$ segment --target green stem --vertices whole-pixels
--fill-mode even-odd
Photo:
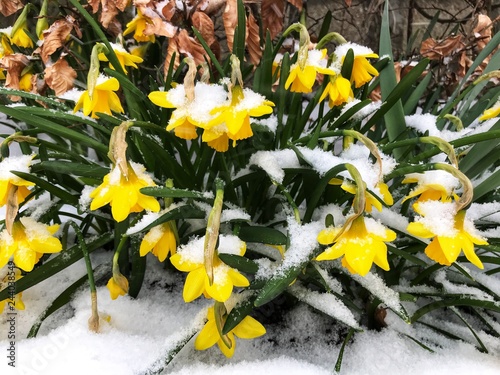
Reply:
[[[279,188],[281,192],[286,198],[291,207],[294,214],[294,217],[296,221],[300,226],[301,223],[300,212],[297,205],[294,200],[290,193],[288,191],[283,185],[273,180],[271,180],[273,184]]]

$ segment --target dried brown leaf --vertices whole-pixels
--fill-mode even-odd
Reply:
[[[189,36],[187,31],[184,29],[179,32],[177,36],[177,44],[180,54],[192,57],[196,65],[200,65],[205,62],[205,58],[209,59],[202,45],[193,38]]]
[[[7,73],[4,87],[12,89],[19,90],[19,84],[22,70],[29,64],[29,59],[25,55],[18,53],[14,54],[8,55],[0,59],[0,68],[5,69]],[[16,101],[20,100],[20,97],[11,95],[13,96],[10,97],[12,101]]]
[[[476,39],[475,43],[474,48],[478,53],[483,50],[487,43],[488,44],[492,37],[493,23],[489,17],[482,14],[478,14],[476,21],[476,25],[473,31],[474,35]]]
[[[151,18],[151,23],[147,24],[144,30],[144,35],[150,35],[165,36],[169,38],[173,37],[178,29],[175,26],[168,22],[163,20],[159,17],[154,17],[156,18]]]
[[[234,35],[235,29],[237,25],[237,0],[227,0],[225,8],[223,14],[223,22],[227,39],[227,43],[229,51],[233,50]]]
[[[420,51],[421,55],[428,58],[432,60],[438,60],[444,57],[449,56],[461,50],[464,46],[463,39],[462,35],[457,35],[455,36],[450,36],[443,40],[437,42],[434,38],[429,38],[423,41],[421,47]]]
[[[76,27],[74,18],[70,16],[65,17],[67,18],[57,20],[52,24],[48,30],[44,31],[43,36],[44,36],[43,43],[41,47],[40,54],[43,62],[47,64],[50,56],[67,41],[72,30]]]
[[[285,0],[262,0],[261,9],[261,19],[262,17],[264,31],[269,30],[271,39],[274,39],[283,29],[283,22],[284,14]]]
[[[1,13],[6,17],[7,17],[13,14],[18,10],[23,8],[23,4],[21,0],[0,0],[0,13]]]
[[[197,11],[192,14],[191,20],[192,24],[200,33],[209,46],[211,46],[215,40],[214,25],[213,21],[209,16],[202,12]]]
[[[162,14],[166,21],[171,21],[176,12],[177,7],[176,6],[175,0],[169,0],[168,2],[164,2],[160,4],[157,5],[157,7],[158,11]]]
[[[50,88],[54,90],[56,95],[59,96],[72,88],[77,75],[76,71],[70,66],[64,57],[61,57],[56,63],[46,67],[44,71],[45,76],[45,80],[47,84]]]
[[[289,3],[298,9],[299,12],[303,11],[302,10],[303,4],[303,0],[287,0],[288,2]],[[350,3],[350,0],[346,0],[346,2],[349,1]]]
[[[174,58],[174,53],[175,55],[174,66],[174,69],[177,69],[180,63],[180,56],[179,58],[180,53],[178,47],[177,40],[177,36],[174,37],[169,39],[168,42],[168,46],[166,54],[166,57],[164,65],[164,75],[167,76],[169,68],[172,58]]]
[[[217,12],[218,11],[225,5],[226,1],[227,0],[209,0],[205,2],[203,2],[203,6],[202,4],[199,5],[197,9],[204,12],[208,15],[210,15]]]
[[[92,13],[95,14],[99,10],[100,0],[88,0],[88,4],[90,5],[92,9]]]
[[[247,18],[247,25],[246,44],[249,55],[250,62],[255,65],[258,65],[261,59],[262,55],[262,50],[260,45],[260,41],[259,26],[256,21],[251,12]]]

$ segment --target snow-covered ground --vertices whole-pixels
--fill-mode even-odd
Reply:
[[[181,299],[184,276],[173,270],[163,268],[152,255],[148,260],[148,267],[143,288],[136,300],[126,296],[111,301],[106,286],[97,287],[99,311],[112,317],[109,323],[104,321],[98,334],[88,331],[87,321],[90,316],[90,298],[88,289],[80,290],[71,302],[48,318],[42,325],[37,337],[33,339],[24,339],[41,312],[69,285],[86,273],[83,261],[78,262],[52,278],[22,293],[26,309],[16,313],[15,369],[8,365],[9,342],[6,336],[9,326],[8,317],[5,313],[0,316],[1,347],[0,371],[1,375],[20,374],[60,375],[72,374],[119,375],[146,374],[148,369],[158,369],[163,365],[166,355],[184,339],[191,336],[202,326],[208,301],[201,299],[187,304]],[[215,346],[203,352],[195,351],[192,337],[165,369],[165,374],[188,375],[217,374],[248,375],[263,371],[270,374],[303,375],[315,375],[332,374],[347,330],[345,326],[303,304],[299,304],[281,319],[277,316],[267,316],[266,335],[253,340],[238,340],[234,357],[227,360]],[[500,339],[480,333],[481,339],[490,351],[489,355],[480,353],[473,345],[440,337],[420,324],[409,326],[389,311],[386,320],[389,326],[381,331],[367,331],[356,333],[346,348],[342,364],[341,374],[381,374],[498,375],[500,370]],[[110,262],[113,253],[93,253],[93,265]],[[419,338],[436,352],[430,353],[403,334]]]

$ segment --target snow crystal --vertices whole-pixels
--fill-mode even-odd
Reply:
[[[23,207],[33,220],[37,220],[44,214],[55,204],[57,200],[51,200],[51,195],[47,192],[42,193],[44,194],[39,195],[36,199],[30,200],[26,203]]]
[[[380,108],[382,102],[378,101],[379,102],[372,102],[365,106],[361,109],[356,112],[351,118],[359,121],[364,119]],[[339,117],[341,116],[351,108],[357,104],[361,103],[361,100],[355,98],[347,103],[343,106],[341,111]]]
[[[441,269],[436,272],[434,277],[435,281],[441,284],[447,293],[458,294],[465,296],[476,298],[481,300],[490,301],[494,302],[494,298],[486,293],[477,288],[465,285],[456,284],[449,281],[446,277],[447,274],[445,269]]]
[[[221,234],[219,237],[219,242],[218,253],[230,254],[237,255],[241,256],[244,252],[245,248],[245,243],[236,236],[234,235],[225,235]]]
[[[406,233],[406,229],[409,223],[408,218],[397,212],[385,207],[383,207],[381,212],[374,210],[372,211],[371,215],[385,225],[401,232]]]
[[[233,208],[223,209],[221,215],[221,222],[225,222],[233,220],[239,220],[250,221],[251,219],[250,215],[243,210],[243,209],[235,207],[231,207]]]
[[[413,179],[417,180],[418,186],[426,186],[439,185],[445,189],[448,195],[449,195],[456,189],[461,185],[458,179],[448,172],[441,170],[432,170],[430,171],[426,171],[423,173],[411,173],[406,175],[406,179]]]
[[[14,171],[26,173],[30,173],[30,165],[34,156],[35,155],[21,155],[17,156],[11,156],[4,159],[0,162],[0,180],[10,180],[16,183],[21,181],[22,179],[10,172]]]
[[[201,237],[196,237],[192,239],[187,243],[183,245],[181,245],[177,248],[177,252],[181,257],[181,262],[188,262],[202,264],[204,263],[204,248],[205,236]]]
[[[315,170],[322,176],[334,167],[344,163],[344,160],[334,155],[330,152],[325,151],[319,148],[316,148],[312,150],[306,147],[298,147],[299,150],[304,157],[313,168]]]
[[[453,237],[458,233],[455,227],[455,221],[454,219],[457,212],[455,202],[446,202],[427,200],[418,204],[419,211],[423,216],[417,218],[415,221],[422,223],[425,227],[436,235],[439,236]]]
[[[473,221],[482,220],[490,222],[500,223],[500,216],[498,215],[500,212],[500,202],[490,202],[486,203],[472,203],[467,210],[467,217]]]
[[[270,115],[268,118],[260,119],[255,119],[254,118],[253,123],[265,126],[272,132],[276,132],[276,131],[278,124],[277,116],[273,114],[274,115]]]
[[[271,151],[259,151],[251,156],[249,164],[253,164],[256,165],[265,171],[271,179],[281,184],[285,174],[283,168],[296,168],[300,166],[296,155],[294,151],[290,149],[283,149],[285,150]]]
[[[85,185],[83,189],[82,190],[79,200],[78,207],[81,212],[87,212],[89,208],[92,201],[92,199],[90,196],[91,192],[95,189],[93,186]]]
[[[340,58],[344,57],[350,49],[352,49],[354,54],[354,56],[360,56],[372,54],[375,53],[370,48],[355,43],[347,42],[349,43],[344,43],[337,46],[334,52],[337,57]]]
[[[328,293],[319,293],[308,289],[296,283],[288,289],[291,294],[300,300],[315,308],[355,329],[361,329],[352,313],[335,295]]]
[[[76,103],[80,98],[83,92],[83,91],[76,88],[72,88],[71,90],[66,91],[58,97],[61,99],[68,100],[70,100]],[[78,112],[75,113],[75,114],[76,115]]]

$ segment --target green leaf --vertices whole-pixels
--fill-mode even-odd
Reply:
[[[79,176],[91,177],[99,179],[104,177],[108,172],[109,174],[109,169],[100,166],[95,164],[85,164],[72,162],[56,161],[43,161],[43,162],[35,164],[31,167],[31,171],[37,173],[43,171],[47,171],[54,172],[62,174],[70,174],[74,175]]]
[[[231,254],[219,253],[218,255],[221,260],[227,265],[240,271],[246,273],[253,274],[257,273],[259,268],[258,264],[251,260],[242,256]]]
[[[183,189],[170,188],[166,187],[160,187],[147,187],[140,189],[141,193],[147,195],[156,197],[171,198],[189,198],[204,199],[204,200],[208,199],[206,195],[201,192]]]
[[[454,306],[463,306],[474,307],[491,310],[496,312],[500,312],[500,307],[497,303],[488,301],[472,299],[464,298],[452,298],[454,299],[449,299],[437,301],[428,304],[420,308],[415,312],[411,318],[411,322],[413,323],[419,320],[423,316],[432,311],[437,309]]]
[[[266,244],[271,245],[287,245],[287,236],[281,232],[279,230],[267,227],[249,226],[242,226],[238,234],[239,238],[243,241],[248,242],[253,242]]]
[[[77,244],[68,249],[65,250],[55,257],[29,273],[14,283],[17,294],[47,279],[71,265],[82,258],[84,257],[79,244]],[[86,245],[89,253],[101,248],[113,240],[113,233],[106,233],[89,242]],[[8,299],[8,292],[7,288],[0,291],[0,300]]]
[[[246,21],[245,8],[242,0],[237,0],[237,24],[234,35],[233,48],[232,53],[236,55],[240,61],[240,63],[243,64],[245,55],[245,47],[246,25]],[[241,68],[244,66],[241,64]]]
[[[342,64],[341,73],[342,77],[343,77],[349,80],[351,77],[354,61],[354,54],[353,49],[349,49],[346,54],[344,60]]]
[[[205,212],[192,206],[188,205],[184,205],[173,209],[160,216],[160,217],[152,222],[148,225],[137,232],[134,232],[134,234],[146,231],[154,227],[164,223],[172,220],[185,219],[202,219],[206,216]]]
[[[238,303],[231,311],[228,315],[222,330],[223,334],[227,334],[233,329],[248,315],[253,311],[254,307],[255,295],[252,295],[247,299]]]

